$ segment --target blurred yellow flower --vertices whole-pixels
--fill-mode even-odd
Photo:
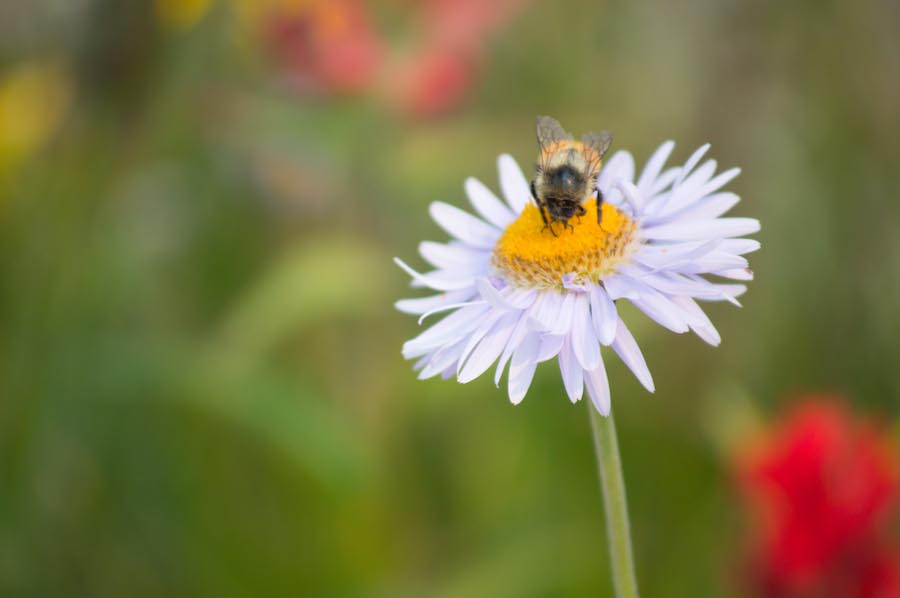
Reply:
[[[0,178],[4,177],[23,160],[40,148],[58,126],[70,101],[71,84],[67,76],[57,64],[28,63],[19,66],[0,77]]]
[[[300,15],[312,5],[321,4],[321,0],[233,0],[233,7],[241,23],[250,28],[258,27],[266,18],[274,13],[289,15]]]
[[[212,3],[211,0],[156,0],[155,5],[157,17],[162,25],[174,29],[188,29],[197,23],[208,11]]]

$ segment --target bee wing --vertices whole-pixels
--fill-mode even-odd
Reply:
[[[590,166],[590,171],[594,172],[599,168],[600,162],[608,150],[613,140],[612,134],[607,131],[603,131],[599,133],[591,132],[583,136],[582,141],[585,148],[585,154]]]
[[[538,116],[536,122],[536,130],[537,140],[540,150],[542,161],[546,149],[550,148],[553,144],[562,141],[569,141],[573,140],[573,136],[564,130],[557,120],[548,116]]]

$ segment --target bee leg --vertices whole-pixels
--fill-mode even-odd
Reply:
[[[545,212],[545,203],[540,200],[537,195],[534,181],[531,181],[530,188],[532,197],[537,205],[544,224],[543,230],[549,229],[554,236],[557,236],[550,223]]]
[[[601,209],[604,199],[602,192],[598,187],[596,190],[597,197],[596,201],[597,209],[597,222],[599,227],[606,232],[609,232],[603,228],[602,223],[602,209]]]
[[[579,204],[577,207],[577,211],[575,215],[578,219],[580,225],[581,221],[582,216],[586,214],[586,210],[583,206]]]
[[[549,229],[551,233],[554,237],[557,237],[558,235],[555,231],[552,226],[553,222],[549,221],[544,217],[545,226],[541,229],[543,233],[543,230]],[[542,212],[542,218],[543,216],[543,210]]]
[[[552,223],[549,221],[545,212],[545,206],[542,202],[538,201],[538,206],[539,212],[544,223],[544,228],[543,226],[542,232],[548,228],[555,238],[557,235],[552,227]]]
[[[566,228],[571,229],[574,235],[575,228],[567,221],[564,223],[565,227]]]

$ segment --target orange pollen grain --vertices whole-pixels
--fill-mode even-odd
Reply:
[[[559,221],[552,224],[556,237],[545,226],[538,208],[532,204],[527,206],[517,220],[506,229],[493,249],[492,264],[510,284],[531,288],[563,288],[562,278],[568,274],[573,274],[577,282],[598,282],[616,270],[619,265],[628,260],[638,243],[637,226],[633,220],[608,203],[602,204],[602,227],[597,224],[596,200],[591,200],[583,205],[587,212],[581,218],[573,217],[569,222],[570,228]]]

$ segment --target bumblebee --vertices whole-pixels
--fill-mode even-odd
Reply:
[[[587,213],[583,205],[597,193],[597,223],[601,228],[602,213],[600,208],[604,198],[596,183],[602,160],[613,139],[609,132],[589,133],[583,136],[581,141],[576,141],[571,134],[565,131],[557,120],[547,116],[539,116],[536,123],[537,140],[540,152],[531,184],[532,195],[538,207],[545,225],[557,237],[552,225],[559,221],[566,227],[574,229],[569,221],[573,216],[580,217]]]

